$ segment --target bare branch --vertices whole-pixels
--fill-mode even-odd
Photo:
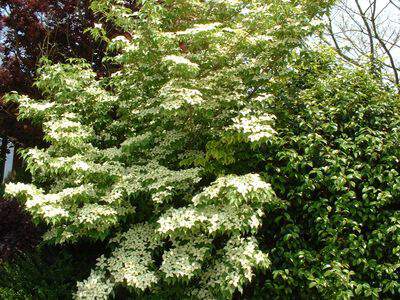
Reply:
[[[341,0],[335,7],[335,8],[327,18],[328,24],[326,28],[325,36],[321,38],[323,43],[331,45],[342,59],[348,63],[358,66],[362,66],[362,61],[366,59],[370,65],[370,72],[375,76],[389,81],[398,86],[400,92],[399,79],[400,65],[397,64],[396,57],[400,50],[400,23],[399,19],[400,7],[400,0]]]
[[[371,22],[374,35],[375,38],[377,39],[381,46],[384,50],[386,54],[389,59],[391,67],[393,71],[393,74],[395,79],[395,83],[398,87],[400,82],[399,79],[399,74],[392,54],[389,50],[386,44],[380,36],[375,22],[376,0],[374,2],[373,17],[371,18]]]
[[[395,3],[395,1],[391,0],[389,2],[398,9],[400,10],[400,3]]]

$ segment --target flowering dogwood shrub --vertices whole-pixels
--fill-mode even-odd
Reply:
[[[347,69],[336,64],[333,55],[305,48],[303,40],[317,29],[320,23],[313,21],[328,9],[332,1],[232,1],[216,0],[140,1],[141,9],[134,13],[117,0],[95,0],[91,7],[131,35],[113,39],[109,44],[110,51],[117,54],[106,58],[120,67],[111,77],[98,79],[86,62],[74,60],[67,64],[45,64],[36,83],[46,97],[41,101],[13,94],[7,98],[20,103],[20,116],[42,124],[50,147],[46,149],[29,149],[24,154],[33,178],[32,184],[8,184],[6,194],[22,199],[35,220],[47,222],[49,230],[45,235],[47,241],[64,244],[85,238],[109,240],[109,252],[100,257],[89,278],[77,284],[76,299],[108,299],[122,286],[135,294],[162,298],[175,297],[207,299],[229,299],[252,288],[252,295],[287,297],[299,295],[330,296],[348,298],[356,294],[367,296],[398,292],[399,240],[398,213],[394,212],[397,186],[392,185],[397,175],[399,119],[394,95],[362,72]],[[101,25],[92,31],[101,37]]]

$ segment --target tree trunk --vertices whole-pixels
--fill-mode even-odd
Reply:
[[[7,158],[8,143],[8,139],[7,137],[3,137],[1,138],[0,157],[0,184],[2,184],[4,180],[5,166]]]

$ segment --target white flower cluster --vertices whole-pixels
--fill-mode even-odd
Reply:
[[[270,184],[265,182],[258,174],[245,174],[247,175],[239,176],[233,175],[223,176],[217,179],[212,185],[208,187],[201,193],[193,197],[192,201],[195,206],[214,203],[228,203],[236,206],[245,203],[249,203],[266,202],[274,200],[274,193]]]
[[[74,222],[77,226],[84,225],[86,229],[98,229],[105,225],[107,227],[109,227],[109,224],[112,223],[116,224],[118,220],[118,214],[117,210],[113,208],[106,205],[92,204],[85,204],[79,211],[75,217]]]
[[[96,270],[91,272],[90,276],[82,282],[78,282],[77,285],[78,290],[75,295],[75,299],[86,300],[105,300],[109,299],[109,296],[114,288],[114,284],[108,279],[106,279],[106,275],[104,271]]]
[[[47,102],[36,102],[26,96],[21,96],[18,100],[21,113],[20,117],[30,116],[29,117],[38,119],[42,119],[51,112],[51,110],[55,105],[55,103]]]
[[[158,231],[163,234],[171,236],[178,236],[181,234],[195,233],[202,232],[210,235],[214,235],[218,233],[231,233],[236,232],[257,231],[257,230],[261,224],[261,218],[265,213],[260,209],[256,209],[248,205],[242,205],[238,207],[230,205],[209,205],[205,207],[187,207],[168,210],[163,216],[159,218],[158,222],[160,225]]]
[[[172,55],[166,55],[163,60],[166,64],[168,67],[171,73],[178,76],[191,77],[195,77],[199,71],[199,66],[195,63],[192,62],[188,59],[182,56]]]
[[[95,235],[102,232],[106,232],[111,227],[118,223],[118,218],[125,215],[133,212],[133,207],[119,203],[109,202],[104,204],[86,203],[85,202],[95,201],[99,194],[92,184],[85,184],[72,188],[68,188],[62,189],[56,193],[46,193],[32,185],[20,184],[9,184],[6,188],[6,194],[11,197],[17,197],[24,199],[26,208],[30,211],[34,219],[43,220],[52,226],[45,238],[52,239],[61,243],[78,236],[84,235],[88,230],[92,230]]]
[[[227,295],[232,296],[236,290],[243,291],[243,286],[247,283],[251,281],[254,275],[254,269],[268,269],[270,262],[268,255],[259,250],[258,244],[254,237],[247,238],[243,238],[239,236],[233,236],[228,242],[215,262],[207,271],[202,274],[201,279],[201,288],[192,290],[191,295],[201,299],[215,299],[217,295],[226,295],[222,298],[227,298]]]
[[[118,36],[114,38],[113,37],[112,42],[121,42],[125,44],[128,44],[129,42],[129,40],[124,36]]]
[[[241,176],[229,175],[218,179],[201,193],[192,198],[192,206],[169,210],[157,220],[160,225],[159,230],[160,233],[173,236],[183,232],[196,232],[201,231],[210,234],[214,234],[220,231],[225,232],[235,232],[256,231],[261,224],[261,217],[264,215],[263,210],[263,206],[269,203],[275,203],[278,201],[270,185],[261,179],[258,174],[249,174]]]
[[[182,241],[173,240],[173,248],[163,253],[163,261],[160,270],[164,273],[166,278],[171,278],[180,279],[184,278],[189,280],[196,275],[202,267],[202,264],[205,259],[210,253],[211,244],[212,240],[204,237],[199,237],[193,236],[192,238]]]
[[[162,100],[161,107],[167,110],[176,110],[180,108],[185,105],[198,105],[204,103],[203,96],[201,92],[195,89],[171,87],[169,85],[160,91],[160,99]]]
[[[150,161],[145,166],[134,166],[126,170],[120,181],[114,186],[117,191],[123,191],[128,195],[134,195],[140,192],[144,192],[150,194],[155,204],[161,204],[168,201],[172,196],[180,191],[184,191],[191,188],[190,187],[194,184],[198,183],[201,179],[199,176],[200,169],[195,168],[177,171],[170,170],[155,161]]]
[[[221,26],[221,23],[217,22],[213,23],[203,24],[195,24],[194,26],[183,31],[176,32],[176,34],[180,36],[191,35],[196,35],[200,33],[204,33],[208,34],[211,31],[213,31],[220,26]]]
[[[154,269],[154,263],[152,257],[152,251],[161,244],[157,237],[153,226],[148,224],[136,224],[129,230],[113,239],[112,242],[117,243],[117,248],[114,250],[109,258],[101,257],[98,261],[96,268],[88,279],[77,284],[78,290],[74,297],[77,299],[107,299],[114,286],[120,284],[125,284],[130,287],[143,291],[157,283],[159,279]]]
[[[21,183],[13,184],[12,183],[7,185],[5,191],[6,195],[13,197],[21,197],[25,198],[25,203],[26,207],[36,214],[35,218],[39,216],[44,219],[49,223],[57,223],[64,220],[69,217],[69,212],[62,208],[60,198],[65,195],[63,193],[57,194],[49,194],[45,195],[42,190],[37,189],[35,186]]]
[[[171,55],[167,55],[169,56],[164,57],[164,61],[169,62],[173,64],[182,65],[187,65],[193,67],[198,67],[198,65],[193,63],[189,60],[186,58],[182,56]]]
[[[92,136],[92,131],[87,126],[83,126],[80,122],[76,121],[73,114],[69,114],[67,115],[63,115],[61,119],[57,120],[52,120],[48,122],[44,123],[44,129],[46,134],[46,138],[50,141],[54,143],[60,143],[80,145]]]
[[[243,110],[238,117],[233,119],[234,124],[231,125],[228,129],[244,134],[250,142],[259,142],[268,141],[271,137],[275,135],[276,133],[272,126],[274,122],[275,116],[270,115],[266,114],[255,115],[255,113],[249,110]]]

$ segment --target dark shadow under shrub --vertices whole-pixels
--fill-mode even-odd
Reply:
[[[30,215],[24,211],[16,200],[5,200],[0,197],[0,261],[6,260],[20,253],[23,253],[27,251],[32,251],[37,245],[40,240],[40,234],[38,229],[32,222]]]
[[[16,255],[11,259],[0,264],[0,299],[10,300],[19,299],[72,299],[72,294],[76,287],[76,282],[82,280],[88,276],[100,251],[104,251],[103,246],[99,244],[88,243],[84,244],[64,246],[40,246],[33,252]]]

